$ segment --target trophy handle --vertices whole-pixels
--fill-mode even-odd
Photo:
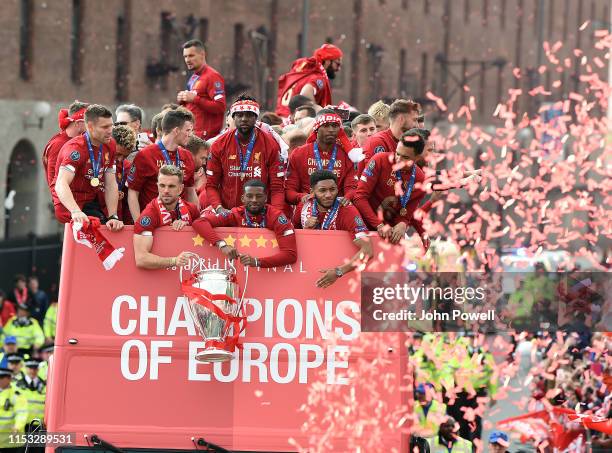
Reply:
[[[198,263],[201,261],[201,257],[195,253],[191,252],[186,252],[185,255],[197,259]],[[183,279],[183,267],[182,265],[179,269],[179,277],[181,284],[184,280]],[[195,273],[190,270],[192,276],[195,275],[193,274]]]

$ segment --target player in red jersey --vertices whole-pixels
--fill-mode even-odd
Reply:
[[[300,58],[293,63],[290,72],[282,75],[279,79],[278,88],[278,95],[276,113],[284,118],[290,116],[289,103],[293,96],[300,95],[305,96],[321,107],[325,107],[332,104],[332,94],[329,80],[334,79],[336,74],[341,68],[343,53],[339,48],[331,44],[324,44],[314,52],[313,56],[309,58]]]
[[[308,143],[293,150],[289,158],[286,183],[286,199],[289,204],[296,205],[307,198],[311,192],[310,181],[310,175],[317,170],[327,169],[334,172],[337,177],[340,190],[340,195],[344,197],[343,203],[348,204],[354,193],[357,181],[354,165],[347,153],[352,149],[348,138],[342,129],[342,122],[340,117],[331,109],[324,109],[319,112],[311,135],[308,139]]]
[[[112,112],[104,106],[98,105],[90,105],[85,112],[86,133],[70,140],[62,148],[58,157],[58,164],[59,168],[52,193],[54,200],[56,218],[63,223],[68,223],[71,219],[77,222],[88,222],[88,214],[100,218],[113,232],[123,228],[123,224],[117,217],[118,188],[115,176],[115,144],[111,137],[113,128]],[[100,191],[104,192],[107,213],[102,213],[97,198]]]
[[[193,229],[210,243],[217,246],[228,258],[233,259],[240,258],[242,265],[264,268],[283,266],[294,263],[297,259],[297,247],[293,225],[282,211],[269,204],[266,204],[267,196],[265,184],[259,180],[254,179],[247,181],[244,185],[243,201],[244,206],[236,207],[218,214],[212,213],[206,213],[193,224]],[[279,250],[277,254],[263,258],[257,258],[244,254],[240,254],[237,249],[229,245],[218,236],[212,227],[267,228],[275,232]]]
[[[417,130],[410,130],[401,135],[401,139],[394,154],[390,153],[379,153],[373,156],[360,178],[355,197],[354,202],[365,220],[370,227],[377,230],[380,236],[389,238],[392,243],[398,243],[403,237],[409,225],[413,225],[421,237],[426,250],[429,245],[429,240],[423,228],[421,219],[414,215],[425,194],[424,188],[425,174],[417,164],[417,160],[426,159],[428,151],[424,138]],[[382,203],[390,197],[394,202],[393,210],[398,213],[392,218],[384,219],[377,214]]]
[[[340,277],[356,268],[360,263],[364,263],[373,256],[372,245],[368,235],[368,229],[355,206],[351,205],[343,206],[338,195],[337,179],[334,173],[326,170],[317,170],[309,177],[312,189],[312,196],[304,203],[300,203],[294,213],[293,224],[297,227],[301,227],[305,229],[334,230],[342,230],[347,231],[351,234],[353,241],[360,249],[356,255],[349,261],[333,268],[319,270],[324,274],[317,282],[317,286],[322,287],[330,286]]]
[[[162,122],[163,137],[154,144],[148,146],[138,152],[132,164],[127,178],[128,192],[128,204],[133,219],[140,217],[140,212],[149,202],[157,197],[157,173],[162,165],[174,165],[184,170],[184,192],[181,197],[198,206],[198,201],[194,186],[194,177],[195,165],[192,153],[181,147],[186,145],[193,130],[193,118],[190,112],[183,109],[169,110],[163,117]]]
[[[259,106],[255,99],[244,94],[235,101],[230,111],[236,127],[229,130],[217,138],[212,145],[207,165],[206,197],[209,204],[219,213],[243,205],[241,200],[244,182],[253,179],[260,179],[270,190],[270,203],[277,208],[282,209],[284,205],[284,171],[280,162],[280,147],[274,137],[256,124],[259,113]]]
[[[50,192],[54,186],[52,184],[56,175],[58,155],[63,145],[71,139],[85,132],[85,125],[84,116],[86,108],[89,104],[76,101],[70,105],[68,109],[61,109],[58,115],[58,121],[61,131],[53,136],[46,145],[43,153],[42,160]]]
[[[189,225],[199,217],[199,211],[196,206],[181,199],[180,194],[183,190],[183,172],[178,167],[171,165],[165,165],[160,168],[157,181],[159,195],[146,206],[134,226],[134,235],[133,240],[135,259],[137,267],[148,269],[161,269],[174,266],[184,266],[189,262],[185,251],[174,257],[161,257],[151,253],[153,245],[153,237],[155,229],[164,226],[170,226],[177,231],[181,230],[184,226]]]
[[[389,115],[390,127],[375,134],[366,140],[363,146],[363,152],[365,157],[359,164],[358,174],[361,175],[368,162],[375,154],[387,152],[394,153],[399,140],[403,133],[418,126],[417,122],[420,112],[420,104],[409,100],[399,99],[391,104]]]
[[[218,135],[223,127],[226,102],[223,77],[215,70],[206,63],[206,52],[204,44],[199,40],[189,40],[183,46],[183,56],[188,70],[194,71],[187,83],[187,90],[180,91],[177,95],[177,102],[185,105],[193,114],[195,120],[194,129],[195,134],[204,139],[209,139]]]

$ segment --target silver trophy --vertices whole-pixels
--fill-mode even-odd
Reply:
[[[239,334],[239,326],[235,320],[239,318],[242,310],[244,291],[241,298],[239,286],[236,280],[236,270],[230,262],[230,269],[207,269],[202,265],[203,261],[197,254],[188,254],[197,261],[190,266],[191,277],[183,281],[183,271],[181,267],[180,276],[183,291],[188,299],[191,316],[198,331],[204,340],[206,345],[204,350],[196,354],[195,358],[200,362],[222,362],[232,360],[233,352],[232,337]]]

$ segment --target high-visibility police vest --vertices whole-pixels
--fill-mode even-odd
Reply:
[[[44,341],[44,335],[40,326],[37,320],[33,318],[28,318],[31,322],[26,326],[14,325],[17,318],[14,316],[8,320],[6,324],[3,328],[3,334],[6,336],[15,336],[17,340],[17,344],[18,348],[25,349],[31,348],[33,346],[39,347],[43,345]]]
[[[57,304],[53,304],[48,307],[43,323],[44,334],[46,338],[55,338],[56,331],[57,315]]]
[[[21,391],[12,385],[0,392],[0,449],[7,448],[15,448],[23,445],[23,443],[16,443],[10,436],[14,433],[23,434],[27,422],[28,412],[27,401]]]
[[[449,450],[446,445],[440,443],[438,435],[427,439],[430,446],[430,453],[472,453],[472,442],[465,439],[459,437],[453,445],[451,449]]]
[[[39,389],[32,389],[23,386],[27,385],[23,379],[18,387],[26,399],[27,400],[28,410],[27,423],[31,423],[35,418],[43,422],[45,410],[46,390],[46,385],[42,384]]]
[[[445,404],[441,403],[436,400],[432,400],[428,411],[426,415],[422,405],[415,401],[415,407],[414,411],[417,418],[417,422],[415,426],[415,432],[421,437],[431,437],[438,434],[439,426],[443,421],[447,408]]]

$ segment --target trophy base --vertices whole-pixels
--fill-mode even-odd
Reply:
[[[205,363],[218,362],[224,362],[232,360],[233,356],[231,352],[221,349],[208,349],[203,351],[196,354],[195,359],[199,362]]]

